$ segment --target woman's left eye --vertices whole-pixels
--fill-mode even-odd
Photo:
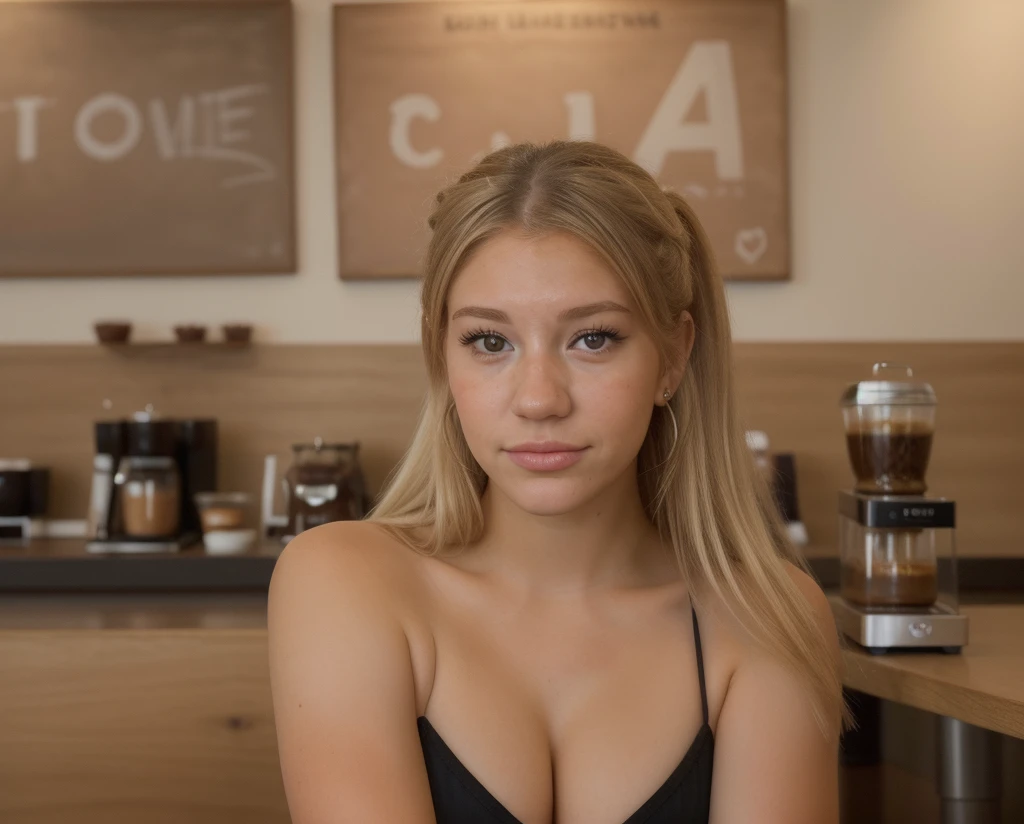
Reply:
[[[578,336],[573,342],[573,346],[580,341],[584,341],[584,347],[587,351],[598,352],[611,348],[611,346],[603,347],[604,341],[611,341],[612,344],[620,342],[623,339],[615,330],[607,329],[588,331]],[[592,346],[591,343],[596,343],[596,346]]]

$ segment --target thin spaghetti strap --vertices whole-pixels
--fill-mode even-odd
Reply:
[[[698,621],[695,609],[691,603],[691,609],[693,620],[694,637],[700,689],[701,695],[703,719],[704,724],[707,725],[709,721],[709,716],[702,651]]]

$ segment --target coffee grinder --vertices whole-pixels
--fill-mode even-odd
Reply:
[[[277,455],[267,455],[265,459],[262,508],[263,531],[266,537],[273,533],[285,543],[307,529],[333,521],[362,519],[371,506],[360,461],[360,441],[327,443],[319,435],[310,443],[297,443],[292,446],[293,462],[280,481],[287,504],[287,516],[274,514],[274,492],[277,481]]]
[[[873,367],[874,380],[857,382],[848,388],[841,399],[850,461],[856,478],[855,487],[839,493],[840,595],[829,597],[839,630],[848,638],[873,653],[926,649],[957,653],[968,640],[968,618],[958,612],[954,500],[929,494],[925,479],[934,434],[937,400],[931,385],[914,379],[911,367],[877,362]],[[904,380],[878,380],[882,369],[904,369]]]

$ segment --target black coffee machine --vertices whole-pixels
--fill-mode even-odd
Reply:
[[[217,421],[213,419],[176,419],[159,417],[150,406],[128,419],[95,422],[94,426],[96,450],[87,528],[87,550],[94,553],[173,552],[200,541],[202,536],[199,515],[194,500],[195,493],[215,491],[217,487]]]
[[[34,466],[29,459],[0,459],[0,543],[7,541],[26,541],[32,536],[32,520],[45,516],[48,508],[50,471],[48,467]]]

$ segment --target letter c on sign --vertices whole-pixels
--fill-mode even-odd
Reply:
[[[391,149],[398,160],[408,166],[421,169],[436,166],[443,158],[443,151],[436,147],[425,152],[417,151],[411,144],[409,133],[410,123],[413,118],[420,117],[435,123],[440,118],[441,112],[439,105],[432,97],[424,94],[408,94],[394,101],[390,107],[392,118],[389,133],[389,141]]]
[[[140,114],[132,101],[124,96],[112,93],[105,93],[96,96],[83,105],[76,116],[74,127],[75,141],[84,153],[97,160],[108,162],[119,159],[131,151],[140,140],[142,129],[142,122]],[[119,114],[124,122],[124,132],[115,142],[105,143],[95,138],[92,132],[92,122],[98,116],[108,111]]]

